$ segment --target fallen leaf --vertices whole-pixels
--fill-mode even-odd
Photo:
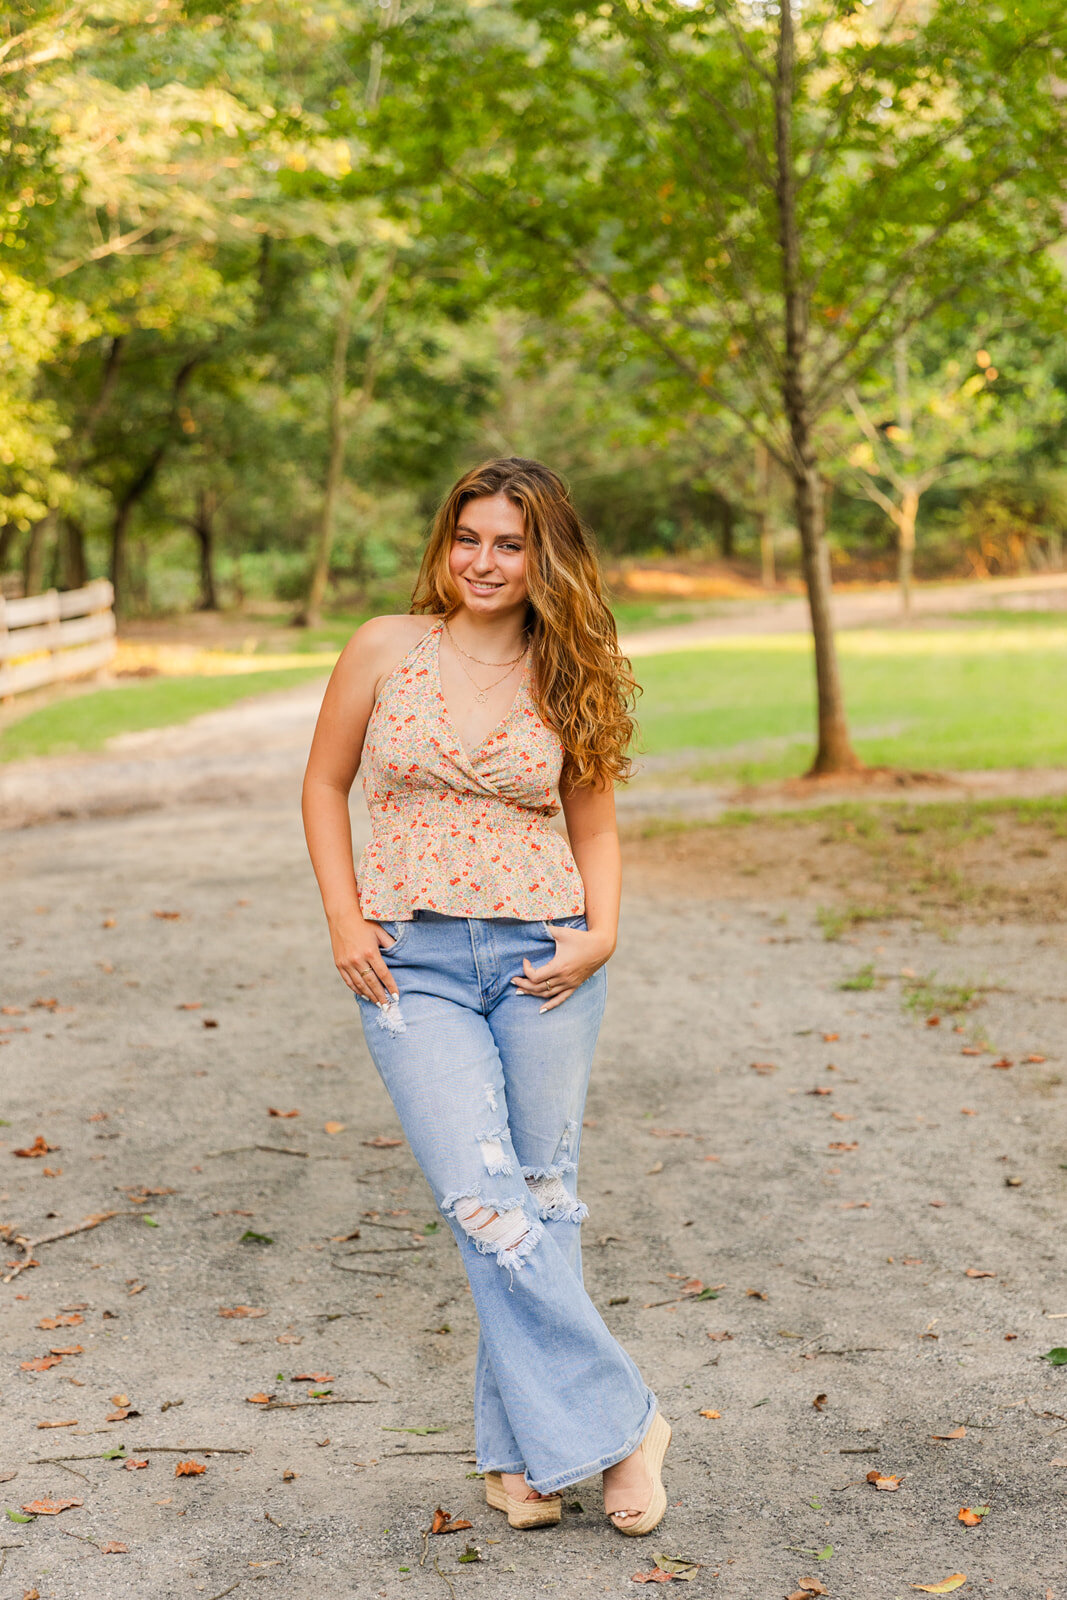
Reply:
[[[389,1148],[398,1147],[403,1144],[403,1140],[379,1134],[370,1139],[360,1142],[365,1146],[373,1148]],[[326,1124],[327,1131],[339,1131],[343,1124]]]
[[[41,1330],[52,1331],[62,1326],[72,1326],[81,1324],[85,1320],[78,1312],[66,1315],[58,1315],[54,1317],[42,1317],[36,1326]]]
[[[64,1428],[78,1425],[78,1419],[70,1420],[45,1420],[39,1421],[36,1425],[38,1429]]]
[[[293,1481],[298,1477],[298,1473],[292,1469],[285,1469],[282,1474],[282,1481],[289,1482]]]
[[[84,1353],[84,1348],[79,1344],[65,1347],[50,1347],[50,1353],[55,1356],[61,1357],[74,1355]]]
[[[957,1520],[962,1524],[969,1527],[979,1526],[990,1509],[987,1505],[975,1508],[964,1507],[959,1510]]]
[[[273,1396],[263,1392],[258,1392],[246,1398],[247,1403],[264,1404],[269,1404]]]
[[[974,1268],[969,1268],[965,1270],[965,1275],[972,1279],[989,1278],[993,1278],[997,1275],[992,1271]]]
[[[44,1371],[60,1363],[62,1358],[57,1356],[44,1356],[20,1363],[20,1369],[30,1371]]]
[[[184,1002],[177,1005],[178,1010],[192,1011],[202,1009],[203,1004],[202,1000],[197,1002]]]
[[[936,1584],[913,1584],[909,1586],[915,1589],[936,1594],[942,1594],[954,1591],[959,1588],[967,1581],[965,1575],[961,1573],[955,1573]]]
[[[245,1305],[238,1305],[231,1308],[219,1308],[218,1315],[222,1318],[232,1319],[237,1318],[257,1318],[267,1315],[266,1308],[258,1308]]]
[[[187,1460],[176,1463],[174,1476],[194,1476],[203,1474],[207,1471],[207,1466],[194,1460]]]
[[[749,1069],[765,1075],[773,1072],[777,1069],[775,1064],[764,1062],[752,1062]]]
[[[662,1552],[653,1552],[653,1558],[656,1568],[667,1573],[672,1577],[688,1581],[694,1577],[702,1564],[686,1558],[674,1558]]]
[[[709,1331],[706,1336],[711,1340],[718,1342],[732,1340],[734,1336],[730,1333],[726,1331],[713,1332]]]
[[[1028,1063],[1040,1064],[1045,1062],[1046,1058],[1043,1054],[1031,1053],[1025,1057],[1025,1061]]]
[[[303,1336],[298,1335],[290,1332],[285,1332],[276,1336],[276,1340],[279,1344],[300,1345],[303,1341]]]
[[[821,1393],[815,1396],[812,1402],[813,1407],[816,1411],[821,1412],[825,1409],[828,1402],[828,1397],[825,1393]]]
[[[429,1531],[431,1535],[443,1534],[470,1528],[474,1525],[469,1521],[461,1518],[453,1518],[451,1514],[438,1507],[433,1512],[432,1524]]]
[[[858,1149],[858,1141],[847,1142],[843,1141],[833,1141],[828,1144],[827,1149],[834,1151],[852,1151]]]
[[[941,1019],[939,1015],[933,1015],[926,1018],[926,1026],[931,1028],[940,1026]]]
[[[128,1553],[128,1547],[125,1543],[115,1540],[111,1540],[97,1546],[101,1553],[106,1554]]]
[[[107,1414],[105,1420],[109,1422],[117,1422],[126,1420],[132,1416],[141,1416],[140,1411],[132,1407],[121,1407]]]
[[[113,1394],[110,1398],[112,1404],[118,1407],[124,1407],[130,1405],[129,1397],[125,1394]]]
[[[298,1109],[294,1109],[285,1111],[272,1107],[268,1107],[268,1115],[272,1117],[285,1119],[297,1117],[301,1114]]]
[[[180,911],[162,910],[154,910],[152,914],[156,918],[162,920],[179,920],[181,916]]]
[[[750,1288],[746,1290],[746,1297],[755,1298],[762,1301],[766,1301],[768,1297],[766,1293],[755,1289]]]
[[[801,1594],[808,1595],[825,1595],[830,1592],[817,1580],[813,1578],[802,1578],[798,1580],[798,1589]]]
[[[334,1375],[322,1373],[305,1372],[300,1374],[294,1375],[290,1381],[309,1382],[320,1383],[334,1381]]]
[[[836,1032],[824,1032],[822,1036],[824,1042],[837,1042],[839,1039],[839,1034]]]
[[[831,1113],[831,1119],[841,1122],[852,1120],[854,1120],[853,1114],[848,1114],[835,1111]]]
[[[959,1427],[943,1435],[932,1435],[931,1438],[936,1440],[945,1441],[957,1440],[965,1437],[967,1431],[965,1426],[961,1425]]]
[[[817,1086],[805,1092],[810,1096],[817,1096],[821,1097],[833,1095],[834,1090],[830,1087]]]
[[[32,1515],[57,1515],[66,1509],[83,1506],[83,1500],[75,1498],[57,1500],[45,1499],[40,1499],[24,1504],[21,1509],[26,1513]]]
[[[632,1575],[631,1581],[637,1583],[665,1583],[673,1581],[673,1575],[658,1568],[646,1573],[639,1572]]]
[[[49,1144],[42,1135],[38,1134],[31,1146],[13,1149],[12,1154],[17,1157],[28,1158],[35,1158],[42,1157],[51,1151],[58,1150],[60,1146]]]
[[[708,1419],[721,1419],[721,1414],[719,1411],[710,1409],[704,1409],[699,1412],[699,1415]]]
[[[961,1054],[968,1056],[978,1056],[983,1053],[980,1048],[972,1046],[965,1046],[961,1048]]]
[[[213,1029],[218,1028],[219,1024],[216,1019],[206,1017],[202,1019],[202,1026],[206,1029]]]
[[[148,1459],[128,1458],[123,1463],[123,1469],[128,1471],[139,1470],[147,1468],[149,1464]]]
[[[899,1489],[902,1479],[901,1475],[886,1475],[873,1468],[866,1476],[866,1481],[872,1484],[876,1489],[890,1492],[894,1492]]]
[[[646,1175],[656,1175],[660,1173],[664,1170],[664,1164],[662,1160],[656,1162],[647,1170]]]
[[[1010,1069],[1015,1064],[1012,1058],[1002,1057],[990,1064],[993,1068],[1005,1070]]]
[[[1048,1361],[1051,1366],[1060,1366],[1067,1365],[1067,1347],[1055,1347],[1043,1354],[1040,1358]]]

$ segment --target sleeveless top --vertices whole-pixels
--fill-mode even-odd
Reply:
[[[582,914],[585,888],[566,839],[549,824],[560,808],[555,796],[564,755],[559,737],[542,719],[531,694],[528,657],[515,698],[505,717],[469,755],[451,723],[438,674],[442,625],[434,623],[385,680],[368,722],[361,760],[362,781],[373,834],[359,859],[357,881],[362,914],[370,920],[409,920],[416,909],[430,909],[446,915],[537,920]]]

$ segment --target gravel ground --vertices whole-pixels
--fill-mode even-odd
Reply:
[[[657,1392],[675,1433],[666,1468],[670,1513],[651,1539],[624,1541],[602,1518],[598,1482],[575,1486],[561,1528],[517,1534],[485,1506],[473,1472],[470,1395],[476,1321],[452,1243],[403,1144],[394,1115],[365,1050],[353,1000],[335,973],[296,811],[298,770],[280,754],[276,766],[191,804],[49,823],[4,834],[1,1059],[0,1219],[30,1239],[116,1208],[98,1227],[37,1248],[38,1266],[1,1285],[5,1425],[0,1470],[9,1509],[46,1497],[82,1501],[58,1515],[4,1525],[2,1596],[63,1600],[239,1595],[427,1597],[628,1594],[657,1551],[702,1563],[686,1594],[769,1600],[814,1577],[839,1600],[903,1596],[958,1571],[972,1593],[1066,1600],[1067,1374],[1039,1357],[1067,1340],[1067,1279],[1062,1242],[1066,1166],[1064,922],[959,924],[941,936],[905,919],[825,940],[810,902],[761,882],[724,894],[710,875],[646,871],[636,845],[584,1137],[585,1259],[590,1292]],[[934,1024],[904,1005],[908,973],[980,988],[978,1006]],[[471,1531],[423,1540],[436,1505],[473,1523]],[[22,1368],[54,1347],[83,1349],[42,1372]],[[36,1160],[12,1155],[41,1135],[52,1150]],[[871,1469],[903,1480],[893,1493],[867,1484]],[[991,1507],[980,1527],[959,1524],[963,1507]],[[120,1445],[147,1468],[99,1458]],[[716,1292],[702,1301],[682,1292],[692,1278]],[[873,988],[839,987],[869,965]],[[302,1403],[266,1410],[253,1393]],[[110,1423],[120,1395],[135,1411]],[[185,1458],[207,1471],[176,1478]],[[468,1541],[482,1560],[459,1563]]]

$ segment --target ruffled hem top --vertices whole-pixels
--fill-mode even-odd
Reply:
[[[357,879],[362,914],[370,920],[409,920],[416,909],[430,909],[446,915],[539,920],[580,914],[584,908],[584,887],[567,840],[550,824],[561,808],[556,797],[563,755],[559,737],[540,717],[530,689],[528,661],[509,713],[469,755],[452,725],[442,690],[438,663],[442,622],[432,625],[384,682],[367,725],[360,770],[373,833],[359,860]]]

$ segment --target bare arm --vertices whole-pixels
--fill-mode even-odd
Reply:
[[[522,991],[543,1000],[542,1012],[557,1007],[610,958],[616,946],[621,887],[621,860],[615,811],[614,786],[610,783],[598,787],[577,789],[561,788],[560,795],[572,851],[585,889],[586,930],[563,927],[553,930],[557,948],[551,960],[538,969],[524,958],[523,976],[511,980]]]
[[[384,617],[371,620],[356,631],[339,658],[324,695],[304,777],[302,807],[305,835],[329,928],[335,962],[346,984],[355,992],[380,1003],[397,989],[380,956],[381,943],[389,937],[361,915],[354,864],[348,798],[360,763],[366,731],[379,684],[418,635],[406,639],[417,619]]]

